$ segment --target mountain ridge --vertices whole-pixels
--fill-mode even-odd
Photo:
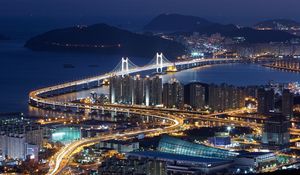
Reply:
[[[289,33],[282,31],[266,31],[258,30],[248,27],[238,27],[233,24],[221,24],[209,21],[205,19],[199,17],[182,15],[176,14],[161,14],[156,17],[151,21],[144,27],[145,30],[156,31],[172,31],[169,33],[173,33],[177,34],[181,33],[190,34],[194,32],[201,34],[206,34],[211,35],[209,34],[219,33],[226,37],[244,37],[248,43],[258,43],[281,42],[285,42],[289,41],[294,38],[299,38],[299,37]],[[172,26],[178,26],[172,29]],[[199,23],[196,21],[203,21]],[[181,22],[183,21],[189,21],[187,22]]]
[[[185,47],[178,43],[160,38],[155,36],[149,36],[141,34],[134,33],[126,30],[100,23],[88,26],[78,26],[52,30],[36,36],[30,39],[26,42],[25,47],[35,50],[44,51],[42,50],[68,51],[94,51],[106,54],[121,54],[125,56],[153,56],[157,52],[163,52],[167,55],[173,57],[180,56],[185,53]]]
[[[255,24],[254,25],[255,28],[276,28],[278,24],[281,25],[291,28],[289,27],[295,27],[293,26],[300,27],[300,22],[294,21],[295,20],[285,19],[270,19],[272,20],[267,20],[261,21]]]
[[[193,30],[194,28],[201,27],[207,27],[214,24],[214,23],[207,20],[206,19],[194,16],[183,15],[179,14],[160,14],[152,19],[149,23],[145,25],[144,30],[153,30],[172,31],[184,31]],[[166,21],[168,22],[166,26]]]

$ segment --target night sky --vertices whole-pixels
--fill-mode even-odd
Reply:
[[[134,28],[136,26],[141,27],[151,20],[155,16],[162,13],[175,13],[199,16],[208,19],[212,21],[226,24],[231,23],[247,26],[251,26],[257,22],[268,19],[283,18],[292,19],[300,21],[300,0],[0,0],[0,32],[8,35],[22,26],[22,31],[16,31],[19,32],[27,31],[28,35],[33,35],[29,32],[37,33],[54,28],[68,26],[76,24],[91,24],[103,22],[115,25],[121,25]]]

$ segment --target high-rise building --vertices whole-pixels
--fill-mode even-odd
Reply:
[[[158,76],[156,76],[152,78],[146,77],[144,83],[145,93],[144,102],[146,106],[152,106],[161,105],[162,103],[162,87],[163,89],[162,83],[162,79]]]
[[[220,93],[218,91],[217,85],[212,84],[212,85],[209,86],[208,104],[210,108],[212,108],[214,110],[220,109],[220,106],[218,102],[221,98]]]
[[[245,90],[241,88],[225,84],[220,85],[220,86],[212,84],[213,85],[209,85],[208,100],[208,104],[211,109],[215,111],[224,111],[229,109],[233,109],[240,108],[245,106]]]
[[[258,103],[257,110],[259,114],[264,114],[266,115],[270,113],[270,111],[274,110],[275,106],[274,90],[272,89],[267,90],[263,88],[262,88],[258,90],[258,95],[257,99]]]
[[[174,103],[173,102],[173,97],[172,84],[169,83],[165,83],[163,86],[163,104],[164,106],[170,108],[168,107],[173,107]]]
[[[270,149],[282,149],[288,146],[289,144],[290,136],[289,131],[290,123],[288,119],[288,117],[281,115],[283,114],[277,113],[269,113],[270,117],[265,121],[264,126],[262,141],[262,143]]]
[[[6,157],[14,159],[19,159],[24,160],[28,156],[33,159],[38,160],[38,151],[43,142],[44,130],[39,124],[32,121],[28,119],[24,119],[22,115],[22,117],[2,118],[0,121],[0,159],[4,159]]]
[[[282,113],[284,116],[293,117],[293,112],[294,98],[293,94],[287,89],[284,89],[282,95]]]
[[[150,99],[152,86],[152,82],[149,76],[147,76],[144,81],[144,103],[146,106],[150,106]]]
[[[140,75],[136,75],[134,78],[134,84],[133,91],[134,89],[133,96],[133,102],[131,103],[136,104],[140,105],[144,103],[144,79],[141,78]]]
[[[134,87],[134,81],[132,77],[128,75],[127,75],[123,77],[119,76],[114,76],[110,78],[110,102],[113,103],[131,104],[133,103]]]
[[[4,154],[10,158],[16,159],[20,159],[24,160],[26,156],[26,143],[25,136],[26,135],[22,134],[8,133],[1,142],[4,142],[5,146],[6,144],[6,149],[4,149]]]
[[[150,106],[161,105],[162,103],[162,79],[158,76],[156,76],[152,78],[147,77],[145,78],[141,78],[139,74],[133,77],[129,75],[127,75],[123,77],[119,76],[114,76],[110,78],[110,103],[132,104],[145,105]]]
[[[184,106],[184,89],[183,85],[176,80],[174,79],[172,79],[169,83],[165,83],[163,86],[163,103],[165,107],[170,108],[174,108],[172,107],[179,108],[183,108]]]
[[[129,75],[125,75],[122,79],[121,82],[122,80],[121,87],[121,97],[122,95],[121,103],[126,104],[133,104],[134,98],[134,81],[133,77]]]
[[[162,78],[158,77],[160,76],[154,76],[156,77],[152,78],[151,86],[150,101],[151,105],[161,105],[162,103],[162,93],[163,91]]]
[[[110,93],[109,92],[110,98],[110,102],[113,103],[119,103],[121,100],[122,95],[121,86],[121,77],[119,76],[112,76],[109,81],[110,83],[109,89]]]
[[[199,83],[191,83],[184,86],[184,98],[185,104],[187,104],[191,106],[192,108],[196,109],[200,109],[204,107],[206,103],[205,102],[205,87],[204,87]]]

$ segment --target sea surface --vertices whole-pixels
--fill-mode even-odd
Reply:
[[[0,41],[0,112],[28,112],[28,94],[31,90],[47,86],[91,76],[102,74],[113,70],[122,57],[121,55],[102,55],[91,53],[75,53],[53,52],[38,52],[32,51],[23,47],[25,41],[21,40],[13,40],[9,41]],[[284,83],[300,81],[300,73],[287,72],[269,68],[254,64],[228,64],[226,65],[218,65],[187,70],[173,74],[168,74],[162,77],[165,83],[172,78],[176,78],[183,83],[198,81],[209,83],[217,83],[215,84],[225,83],[242,86],[249,85],[264,85],[271,81]],[[130,58],[136,65],[143,65],[148,63],[153,58]],[[87,94],[82,92],[78,95],[83,96]]]

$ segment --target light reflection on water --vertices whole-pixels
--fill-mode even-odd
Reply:
[[[47,86],[58,84],[67,81],[75,80],[94,75],[99,75],[111,71],[118,63],[123,55],[102,55],[95,53],[78,53],[46,52],[35,52],[23,47],[25,41],[12,40],[0,42],[0,80],[1,84],[0,91],[0,112],[22,112],[27,113],[28,103],[28,93],[32,90]],[[173,77],[178,78],[182,83],[187,83],[191,81],[198,81],[210,83],[221,83],[225,82],[229,84],[240,85],[248,85],[265,84],[271,80],[281,82],[300,81],[300,74],[288,72],[262,67],[257,65],[230,64],[228,65],[218,65],[199,69],[182,71],[175,74],[164,76],[164,82]],[[153,58],[148,58],[130,57],[130,60],[140,66],[147,64]],[[89,92],[82,91],[82,92],[63,97],[58,98],[63,101],[69,99],[81,98],[89,94]],[[65,68],[63,64],[71,64],[75,68]],[[144,73],[141,75],[153,73],[153,70]],[[171,60],[173,58],[167,58]]]

